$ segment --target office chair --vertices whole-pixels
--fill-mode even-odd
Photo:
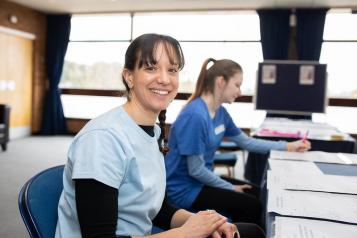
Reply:
[[[57,209],[59,200],[63,187],[63,173],[64,165],[53,167],[43,171],[31,178],[22,188],[19,194],[18,202],[20,213],[31,238],[53,238],[55,233],[58,216]]]

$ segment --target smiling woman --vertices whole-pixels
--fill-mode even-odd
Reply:
[[[178,85],[179,71],[184,67],[184,59],[180,45],[175,43],[176,40],[168,36],[164,37],[159,35],[147,34],[136,39],[128,49],[125,58],[125,63],[122,75],[124,84],[128,93],[128,100],[124,107],[130,116],[140,125],[151,125],[155,124],[158,114],[163,111],[159,117],[162,134],[159,140],[160,150],[163,151],[167,150],[164,144],[165,124],[165,111],[169,105],[174,99],[177,93]],[[137,51],[137,48],[142,48],[138,57],[133,53]],[[138,58],[137,62],[130,58],[134,56]],[[141,115],[147,115],[145,118]],[[136,62],[134,65],[132,62]]]
[[[145,45],[140,53],[139,59],[136,65],[125,65],[123,72],[123,81],[128,93],[128,101],[125,107],[130,111],[132,107],[139,111],[138,114],[147,113],[154,115],[152,118],[145,118],[149,121],[140,122],[144,124],[143,125],[155,123],[156,116],[161,110],[165,110],[169,104],[175,97],[177,93],[179,72],[184,66],[184,59],[182,53],[177,55],[175,52],[182,52],[180,46],[178,45],[174,47],[172,38],[164,39],[157,38],[159,39],[155,39],[158,43],[151,49],[147,48],[150,44]],[[132,52],[152,35],[148,34],[140,37],[141,42],[139,41],[134,41],[126,54],[126,58],[130,56]],[[131,62],[129,58],[125,62]]]

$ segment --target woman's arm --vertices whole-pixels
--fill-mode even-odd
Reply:
[[[273,141],[253,138],[248,136],[242,131],[239,135],[231,137],[227,137],[230,138],[228,139],[234,142],[241,148],[249,151],[258,153],[265,154],[269,153],[270,150],[286,150],[287,146],[287,142],[283,141]]]
[[[75,187],[76,205],[78,218],[82,235],[83,238],[90,237],[117,238],[125,238],[130,236],[116,236],[115,231],[116,231],[118,212],[118,190],[93,179],[75,179]]]
[[[189,175],[196,179],[205,185],[215,187],[223,188],[231,190],[235,190],[234,185],[224,180],[217,175],[215,174],[205,166],[205,162],[203,158],[203,155],[195,155],[193,156],[188,156],[187,158],[187,162]]]
[[[91,237],[112,238],[130,238],[130,236],[116,236],[115,232],[116,230],[118,211],[118,190],[93,179],[75,179],[76,202],[78,218],[82,235],[83,238]],[[170,238],[175,237],[186,238],[205,238],[214,232],[223,225],[225,224],[227,219],[217,213],[213,213],[206,211],[195,214],[190,213],[182,209],[178,209],[173,215],[171,221],[171,227],[175,228],[164,232],[145,237],[152,238]],[[135,238],[139,236],[131,236]]]
[[[179,210],[181,210],[179,208],[169,203],[166,194],[159,212],[153,220],[153,225],[158,227],[164,230],[168,230],[172,228],[174,228],[171,224],[175,213]]]

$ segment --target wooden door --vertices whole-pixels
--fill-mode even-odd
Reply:
[[[32,89],[33,67],[33,40],[25,38],[21,36],[4,32],[0,32],[0,103],[5,103],[11,106],[10,128],[24,129],[29,132],[31,128],[32,108]]]

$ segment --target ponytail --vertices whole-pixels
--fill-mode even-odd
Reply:
[[[217,77],[223,76],[225,81],[229,81],[230,78],[234,76],[235,73],[240,72],[242,73],[242,68],[239,64],[234,61],[227,59],[216,60],[212,58],[209,58],[204,61],[197,81],[195,90],[193,94],[189,98],[187,103],[189,103],[198,97],[205,93],[214,93],[215,86],[215,82]],[[207,66],[211,61],[213,64],[211,67],[207,68]]]
[[[197,81],[195,90],[193,94],[189,98],[187,103],[191,102],[192,101],[203,94],[207,89],[208,88],[207,86],[208,84],[204,81],[206,81],[207,67],[207,65],[211,62],[215,63],[216,61],[216,60],[212,58],[209,58],[205,60],[201,68],[201,70]]]
[[[166,154],[169,150],[169,149],[167,145],[167,142],[165,138],[165,126],[166,114],[166,110],[161,110],[158,117],[159,121],[159,125],[161,129],[161,133],[158,140],[159,147],[160,151],[163,153],[164,157]]]

